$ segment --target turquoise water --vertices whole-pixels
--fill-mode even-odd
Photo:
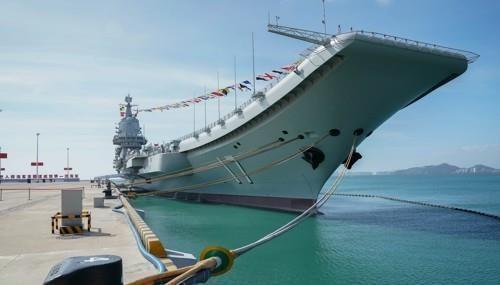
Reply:
[[[350,284],[354,283],[377,284],[500,284],[500,221],[490,218],[453,211],[405,204],[375,199],[334,196],[322,209],[323,215],[311,218],[290,232],[242,256],[229,273],[211,279],[209,284]],[[294,214],[222,205],[188,203],[153,197],[143,197],[133,201],[135,206],[146,211],[146,220],[168,248],[190,252],[197,254],[207,245],[220,245],[230,248],[235,248],[255,240],[293,218]],[[365,193],[385,195],[475,209],[500,215],[500,176],[353,176],[345,179],[338,192],[347,193]]]

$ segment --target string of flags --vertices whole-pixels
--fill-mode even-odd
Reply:
[[[205,101],[216,98],[227,96],[231,92],[236,90],[236,88],[242,92],[252,91],[252,88],[255,88],[249,80],[245,80],[241,82],[234,85],[230,85],[220,89],[186,100],[162,106],[149,108],[145,109],[138,109],[135,115],[137,115],[137,112],[146,112],[161,111],[186,107]],[[271,71],[266,73],[260,74],[256,76],[256,80],[265,81],[276,79],[280,76],[290,73],[295,71],[300,61]],[[120,105],[120,116],[123,117],[125,116],[125,112],[124,105]]]

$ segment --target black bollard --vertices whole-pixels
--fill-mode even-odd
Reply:
[[[122,261],[119,256],[111,255],[99,255],[95,256],[80,256],[67,258],[53,267],[52,268],[44,281],[43,285],[86,285],[90,284],[95,285],[122,285]]]

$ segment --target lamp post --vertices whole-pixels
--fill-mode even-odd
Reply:
[[[2,160],[0,156],[0,183],[1,185],[2,181],[3,178],[1,174],[2,170],[1,161]],[[1,153],[1,146],[0,148],[0,155]],[[0,111],[1,113],[1,108]]]
[[[36,133],[36,172],[37,184],[39,181],[38,168],[39,162],[38,158],[39,148],[39,137],[40,133]]]
[[[66,173],[67,177],[68,179],[69,177],[69,169],[70,171],[69,162],[69,146],[67,149],[67,175]]]

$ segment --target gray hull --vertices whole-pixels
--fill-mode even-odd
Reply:
[[[164,195],[187,200],[215,202],[296,211],[306,208],[316,200],[319,192],[326,181],[347,156],[353,141],[354,131],[359,129],[364,131],[356,140],[357,146],[380,125],[398,111],[463,73],[468,66],[465,56],[367,36],[353,33],[333,38],[330,47],[319,47],[298,66],[298,72],[290,74],[266,92],[264,98],[255,100],[243,108],[242,112],[226,120],[224,125],[215,125],[209,131],[184,139],[177,144],[178,151],[154,153],[128,160],[126,171],[148,178],[147,182],[137,184],[137,189],[166,191]],[[265,145],[280,140],[289,143],[260,154],[197,173],[171,178],[164,176],[189,167],[194,169],[226,157],[248,152]],[[324,155],[324,159],[316,169],[299,155],[272,167],[265,167],[286,157],[313,143]],[[341,134],[335,136],[327,135],[333,130],[339,130]],[[176,193],[166,193],[178,189],[183,191]],[[211,183],[224,180],[230,179],[222,183]],[[238,179],[231,179],[233,174]]]

